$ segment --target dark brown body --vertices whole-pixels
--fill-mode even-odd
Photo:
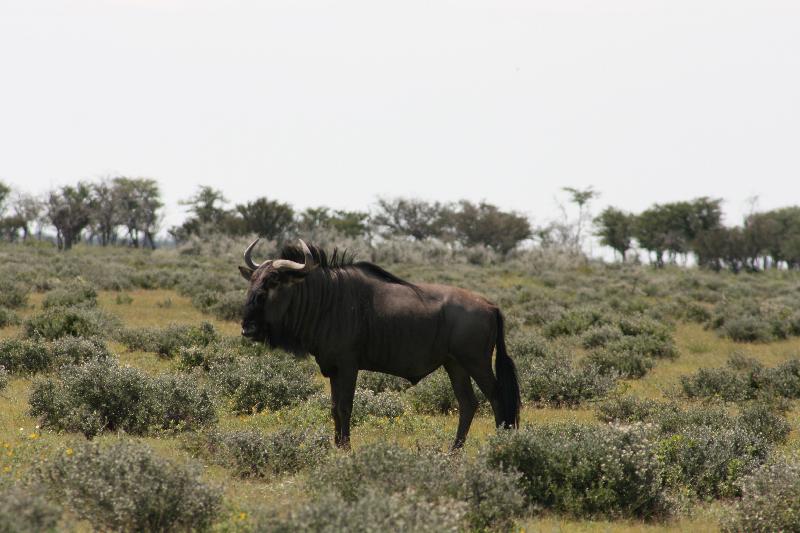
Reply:
[[[243,275],[252,281],[243,323],[243,335],[298,353],[311,353],[316,359],[322,372],[331,382],[332,410],[337,445],[346,446],[349,442],[350,417],[358,370],[371,370],[403,377],[415,383],[441,366],[447,370],[459,404],[459,423],[454,448],[463,444],[478,403],[471,385],[471,377],[491,402],[497,425],[517,426],[519,411],[519,391],[514,364],[505,351],[502,314],[496,306],[480,296],[460,288],[430,284],[412,285],[370,263],[331,264],[319,250],[312,247],[306,261],[313,259],[319,267],[303,273],[278,271],[266,262],[254,271],[243,269]],[[295,260],[302,251],[290,247],[283,252],[284,259]],[[492,353],[497,347],[496,378],[491,367]]]

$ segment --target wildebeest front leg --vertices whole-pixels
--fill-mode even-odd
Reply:
[[[335,403],[333,404],[335,427],[335,444],[339,447],[348,448],[350,439],[350,423],[357,377],[357,369],[347,370],[339,369],[335,376],[331,377],[332,398]]]
[[[473,389],[469,374],[466,371],[461,365],[454,360],[449,360],[443,365],[449,376],[458,403],[459,411],[459,419],[456,436],[452,448],[454,450],[462,447],[464,443],[472,421],[478,406],[478,402]]]

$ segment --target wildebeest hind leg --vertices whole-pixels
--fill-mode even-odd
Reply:
[[[459,418],[457,431],[455,440],[452,446],[454,450],[462,447],[464,443],[476,410],[478,406],[478,402],[473,389],[469,375],[463,367],[453,359],[449,359],[444,363],[444,367],[448,374],[458,403],[459,411]]]
[[[335,435],[335,442],[336,446],[344,448],[349,448],[350,434],[350,423],[356,384],[357,373],[357,369],[338,369],[335,375],[332,375],[331,380],[332,397],[335,397],[335,406],[333,407],[339,420],[338,428]]]
[[[497,381],[491,367],[491,357],[489,356],[479,361],[463,360],[461,362],[486,398],[489,399],[494,415],[496,425],[499,426],[503,423],[502,411],[499,399]]]

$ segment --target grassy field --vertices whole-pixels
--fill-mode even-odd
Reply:
[[[621,270],[598,266],[579,266],[567,271],[549,271],[546,265],[534,269],[513,265],[488,267],[461,265],[454,271],[435,266],[400,264],[387,266],[406,279],[451,282],[480,292],[502,304],[513,326],[510,340],[547,333],[552,317],[539,317],[543,308],[564,302],[552,315],[615,298],[635,305],[618,307],[613,311],[622,316],[644,313],[669,326],[676,357],[655,358],[653,367],[641,377],[617,379],[610,392],[570,404],[526,400],[522,413],[522,425],[546,425],[564,422],[603,426],[597,415],[598,404],[619,394],[695,406],[699,400],[691,400],[682,395],[680,379],[704,368],[723,368],[733,352],[740,352],[770,369],[799,356],[800,337],[792,335],[755,342],[737,342],[718,328],[682,317],[682,306],[696,305],[712,311],[721,305],[715,294],[755,303],[797,294],[800,276],[789,274],[736,276],[685,271],[654,272],[644,266]],[[191,450],[191,432],[164,430],[136,436],[105,430],[92,441],[111,442],[123,439],[147,444],[160,456],[180,464],[201,463],[203,480],[224,489],[223,507],[213,526],[217,531],[248,530],[254,526],[253,516],[262,508],[279,509],[285,514],[312,498],[306,487],[314,484],[313,469],[303,468],[298,472],[246,479],[236,478],[229,467]],[[54,456],[81,446],[85,439],[80,433],[41,427],[41,420],[30,416],[29,398],[34,382],[45,375],[58,375],[58,369],[38,374],[12,373],[0,396],[0,487],[23,483],[38,469],[43,469]],[[85,272],[82,281],[96,287],[96,308],[118,319],[118,329],[162,328],[170,324],[197,325],[207,321],[221,337],[238,337],[239,322],[220,318],[174,282],[172,288],[125,287],[110,291]],[[654,520],[624,517],[590,517],[543,508],[515,518],[514,531],[714,531],[736,502],[735,496],[694,498],[671,516]],[[329,456],[355,454],[372,444],[390,442],[412,450],[424,446],[446,451],[455,432],[457,413],[426,414],[407,407],[397,418],[371,416],[353,428],[351,452],[330,451]],[[292,409],[266,409],[253,414],[235,413],[224,398],[215,400],[218,431],[252,429],[267,434],[295,425]],[[136,368],[151,376],[185,372],[179,357],[164,357],[152,352],[129,348],[114,335],[109,335],[105,342],[122,365]],[[25,303],[15,311],[19,323],[0,328],[0,338],[11,339],[25,336],[25,321],[40,314],[49,291],[69,286],[69,282],[55,281],[37,289],[33,281]],[[474,459],[496,430],[490,413],[484,405],[475,419],[463,454]],[[800,451],[800,417],[793,398],[783,408],[791,429],[789,436],[773,448],[771,457]],[[577,363],[590,352],[582,343],[580,333],[548,336]],[[92,522],[66,506],[58,527],[65,530],[92,531]],[[222,272],[225,257],[218,262],[200,260],[188,277],[203,271]],[[133,252],[127,262],[134,271],[142,261]],[[175,258],[166,254],[158,260],[170,265]],[[327,383],[318,372],[314,379],[327,389]],[[79,251],[83,258],[93,258],[92,251]],[[14,257],[14,249],[4,249],[6,257]],[[332,422],[323,425],[332,435]],[[736,402],[724,404],[736,411]],[[232,286],[219,292],[239,290]],[[207,378],[195,373],[200,382]]]

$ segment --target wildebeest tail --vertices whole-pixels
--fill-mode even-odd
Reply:
[[[504,331],[504,320],[500,309],[496,310],[497,328],[495,367],[496,378],[498,383],[498,397],[502,413],[502,422],[509,427],[518,427],[521,402],[520,397],[520,391],[515,364],[508,354],[506,349]]]

